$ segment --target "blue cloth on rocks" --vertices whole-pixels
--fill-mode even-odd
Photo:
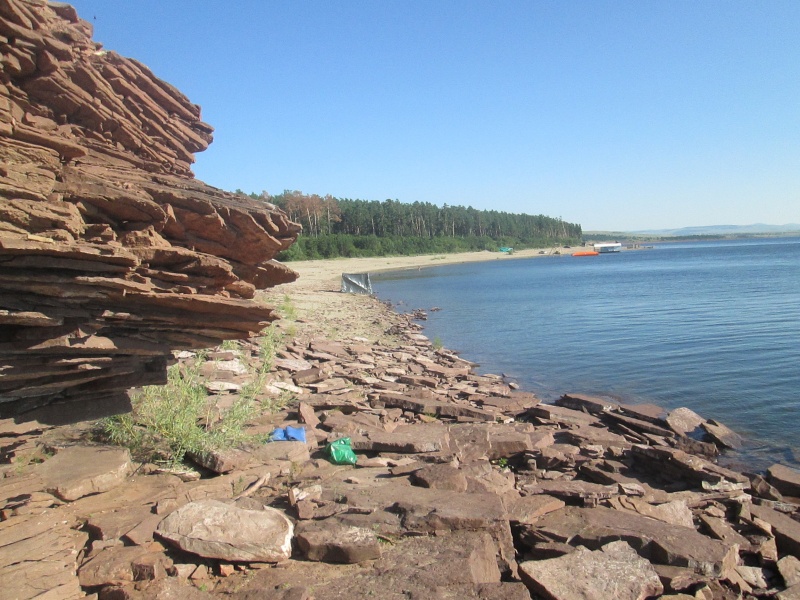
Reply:
[[[270,441],[299,441],[306,442],[306,436],[304,427],[297,427],[287,426],[283,428],[277,428],[271,433]]]

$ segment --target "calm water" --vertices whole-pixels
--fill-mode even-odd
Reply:
[[[761,470],[774,462],[800,465],[800,238],[655,245],[654,249],[591,257],[545,257],[437,267],[374,276],[373,284],[380,298],[394,302],[400,312],[441,306],[441,312],[430,312],[424,333],[481,365],[480,371],[504,374],[549,401],[566,392],[609,394],[629,403],[653,402],[669,409],[686,406],[708,418],[720,420],[749,439],[744,452],[728,457],[738,466]]]

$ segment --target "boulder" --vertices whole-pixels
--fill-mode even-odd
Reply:
[[[242,470],[251,462],[252,458],[250,453],[241,450],[233,449],[225,449],[221,450],[211,450],[203,452],[189,452],[188,455],[194,463],[211,471],[219,474],[228,473],[235,470]]]
[[[170,514],[158,525],[157,532],[159,536],[183,550],[207,558],[213,558],[227,561],[260,562],[280,562],[290,557],[293,525],[281,511],[267,507],[262,510],[247,510],[216,500],[202,500],[187,504]]]

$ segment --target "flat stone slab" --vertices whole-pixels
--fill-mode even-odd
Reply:
[[[599,507],[585,509],[568,507],[561,511],[544,516],[533,527],[543,536],[554,541],[568,542],[574,545],[583,545],[591,549],[597,549],[610,541],[625,540],[643,557],[654,563],[691,568],[704,575],[723,577],[737,564],[738,545],[711,539],[691,528],[665,523],[631,512]]]
[[[702,427],[709,435],[716,442],[721,445],[733,449],[739,449],[743,444],[743,439],[739,435],[723,424],[713,420],[708,420],[701,424]]]
[[[205,557],[229,561],[260,562],[282,562],[290,557],[294,525],[281,511],[267,507],[262,510],[247,510],[216,500],[202,500],[187,504],[170,514],[158,525],[157,532],[160,536],[183,550]]]
[[[44,481],[44,490],[55,495],[65,501],[74,501],[85,496],[105,492],[117,486],[125,480],[132,468],[129,451],[125,448],[101,446],[73,446],[60,451],[54,456],[37,467],[37,473]]]
[[[686,434],[692,432],[702,425],[706,421],[700,415],[688,408],[681,407],[670,412],[667,416],[666,421],[670,428],[676,433],[680,435]]]
[[[580,411],[585,410],[593,414],[597,414],[617,409],[619,404],[605,397],[584,394],[572,393],[567,393],[560,398],[554,403],[558,406]]]
[[[490,422],[495,421],[495,413],[483,410],[468,405],[417,398],[402,394],[390,392],[384,392],[379,395],[379,400],[386,408],[398,408],[419,414],[430,414],[439,417],[456,418],[461,417]]]
[[[532,416],[552,422],[568,426],[575,426],[595,424],[600,422],[598,418],[594,416],[581,411],[563,407],[551,405],[540,404],[529,409],[527,413]]]
[[[614,423],[619,423],[634,430],[634,431],[647,433],[668,438],[674,437],[675,433],[671,429],[667,429],[656,424],[648,420],[641,419],[624,414],[611,412],[603,413],[604,420]]]
[[[329,519],[321,522],[306,521],[299,524],[295,531],[295,539],[300,550],[308,560],[335,563],[353,564],[380,558],[381,554],[381,546],[374,531],[362,527],[350,526],[337,523]]]
[[[578,498],[586,500],[599,500],[608,499],[620,494],[617,484],[607,485],[577,480],[570,481],[541,481],[531,485],[524,485],[524,491],[531,495],[544,494],[561,498]]]
[[[634,511],[639,514],[667,523],[683,526],[689,528],[694,528],[692,511],[688,508],[686,500],[675,500],[660,504],[652,504],[640,498],[632,497],[620,497],[620,503],[623,508]]]
[[[534,523],[542,516],[561,509],[565,507],[565,501],[545,494],[541,495],[527,496],[520,498],[512,503],[509,509],[509,521],[517,523],[530,524]]]
[[[751,514],[767,522],[772,526],[778,549],[782,553],[791,554],[795,556],[800,556],[800,522],[796,521],[787,515],[765,506],[753,505],[750,508]]]
[[[596,444],[605,447],[613,446],[623,448],[630,446],[630,442],[623,436],[612,432],[604,427],[583,426],[567,430],[566,429],[563,433],[559,432],[559,439],[571,443],[578,445],[585,443]]]
[[[697,484],[707,483],[714,485],[724,481],[728,481],[749,486],[750,482],[746,476],[724,468],[711,462],[677,449],[651,446],[635,445],[631,449],[631,454],[637,463],[648,467],[655,472]]]
[[[363,437],[352,436],[352,446],[354,450],[377,452],[410,453],[427,453],[440,452],[449,448],[449,435],[446,427],[436,424],[432,426],[424,426],[420,425],[402,430],[398,429],[391,433],[381,432],[369,432]]]
[[[624,541],[610,543],[595,551],[579,548],[571,554],[547,560],[522,562],[520,570],[524,582],[535,592],[553,600],[641,600],[661,594],[664,588],[653,566]]]
[[[267,462],[276,460],[280,461],[303,462],[310,460],[310,455],[308,447],[305,442],[297,441],[277,441],[273,442],[269,442],[252,449],[251,453],[258,461]]]
[[[17,599],[40,598],[76,599],[84,596],[76,572],[76,559],[90,538],[86,532],[70,529],[71,520],[65,521],[65,514],[59,510],[52,510],[40,515],[27,515],[0,521],[0,597]]]
[[[774,464],[768,470],[768,480],[770,484],[776,488],[779,492],[788,496],[796,497],[800,497],[800,472],[785,466],[778,464]]]

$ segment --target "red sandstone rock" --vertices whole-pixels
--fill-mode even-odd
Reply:
[[[200,120],[200,108],[140,63],[105,51],[91,39],[91,25],[77,17],[73,8],[30,0],[5,0],[0,21],[5,66],[0,77],[0,278],[0,366],[5,374],[0,387],[0,416],[54,423],[71,422],[123,411],[130,407],[123,392],[130,387],[163,382],[170,350],[206,347],[255,334],[276,317],[271,309],[253,300],[255,290],[294,280],[297,275],[272,259],[294,241],[300,228],[272,205],[222,191],[194,180],[190,169],[194,153],[204,150],[211,141],[212,128]]]
[[[800,497],[800,472],[779,464],[774,464],[768,470],[768,475],[769,481],[779,492],[788,496],[796,497]]]
[[[643,600],[663,593],[663,586],[653,566],[646,560],[637,555],[636,551],[622,540],[607,544],[597,551],[589,551],[583,548],[569,555],[548,560],[524,562],[520,566],[524,580],[533,591],[553,600]]]

